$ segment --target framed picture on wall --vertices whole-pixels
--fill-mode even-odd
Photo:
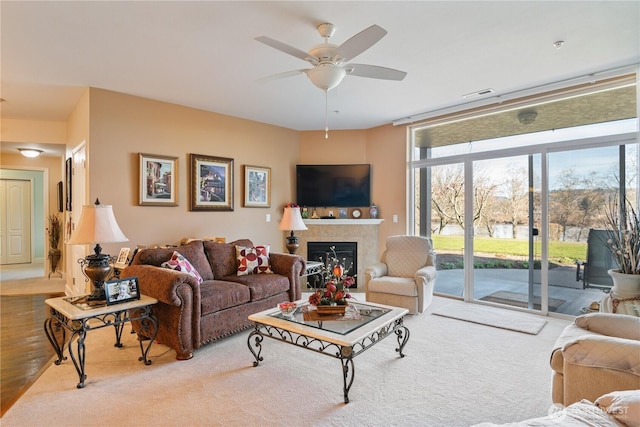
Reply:
[[[178,158],[151,154],[139,153],[139,205],[154,206],[178,206]]]
[[[190,211],[233,211],[233,174],[234,162],[232,158],[217,157],[195,154],[190,154],[190,167],[191,171],[190,190]]]
[[[72,211],[72,158],[68,158],[65,163],[65,182],[66,196],[65,200],[66,204],[66,211]]]
[[[64,210],[63,191],[63,182],[59,181],[57,185],[57,208],[58,212],[63,212]]]
[[[244,207],[270,207],[271,195],[271,168],[265,167],[244,165]]]

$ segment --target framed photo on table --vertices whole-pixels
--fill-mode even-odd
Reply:
[[[138,281],[137,277],[127,277],[129,278],[120,279],[104,282],[104,287],[107,305],[112,305],[140,299],[140,294],[138,286]]]
[[[190,190],[190,211],[233,211],[233,174],[234,162],[232,158],[217,157],[195,154],[190,154],[191,175]]]
[[[270,207],[271,195],[271,168],[265,167],[244,165],[244,207]]]
[[[148,206],[178,206],[178,158],[151,154],[139,153],[139,205]]]

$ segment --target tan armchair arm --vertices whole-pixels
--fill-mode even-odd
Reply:
[[[414,277],[416,284],[418,296],[418,307],[419,313],[423,311],[425,306],[428,307],[431,303],[435,278],[436,278],[436,267],[429,265],[424,267],[423,267],[417,271]]]
[[[365,289],[367,288],[368,284],[371,279],[379,278],[387,275],[388,271],[387,263],[380,262],[376,262],[376,263],[369,265],[366,269],[364,273],[365,277]]]
[[[432,266],[425,266],[417,271],[415,276],[416,280],[423,280],[427,283],[433,282],[435,280],[436,276],[436,268]]]
[[[564,357],[562,383],[563,390],[562,394],[564,405],[569,405],[582,399],[594,401],[599,397],[613,391],[640,389],[640,342],[631,340],[601,336],[585,336],[567,344],[563,347],[562,352]]]
[[[562,350],[565,364],[571,364],[597,368],[603,368],[621,371],[631,373],[637,376],[640,382],[640,341],[631,340],[620,338],[616,338],[605,336],[594,335],[586,337],[581,337],[576,340],[565,345]]]
[[[290,285],[289,294],[291,301],[295,301],[301,299],[302,293],[300,278],[305,272],[306,266],[304,259],[300,256],[296,255],[280,253],[270,253],[269,260],[273,272],[286,277],[289,279]]]

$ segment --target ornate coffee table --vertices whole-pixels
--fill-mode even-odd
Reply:
[[[254,330],[249,334],[247,344],[255,359],[254,366],[258,366],[263,359],[261,355],[264,336],[339,359],[342,365],[344,402],[349,403],[348,394],[354,379],[354,358],[393,333],[397,337],[398,345],[396,351],[404,358],[403,350],[409,338],[410,332],[403,324],[403,317],[408,313],[407,309],[371,303],[351,302],[344,315],[338,314],[320,315],[305,301],[297,301],[298,308],[292,316],[284,316],[277,308],[266,310],[248,317],[254,324]]]

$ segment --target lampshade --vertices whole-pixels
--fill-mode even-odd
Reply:
[[[71,244],[78,244],[111,243],[128,241],[128,238],[124,235],[116,221],[111,205],[101,205],[97,199],[96,204],[83,206],[78,226],[77,226],[68,243]]]
[[[301,216],[300,209],[299,207],[285,207],[283,216],[278,228],[280,230],[308,230]]]

